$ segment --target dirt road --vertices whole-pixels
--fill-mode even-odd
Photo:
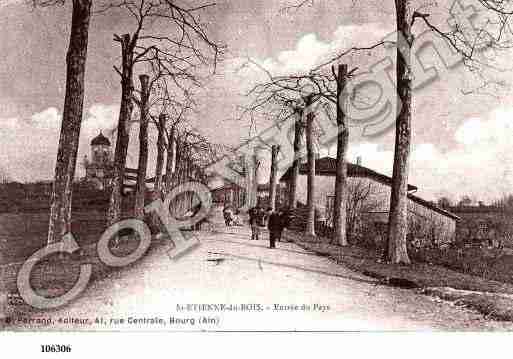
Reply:
[[[18,323],[12,328],[19,330],[31,329],[56,330],[178,330],[299,330],[346,330],[350,331],[373,330],[492,330],[513,328],[512,324],[486,320],[478,313],[407,290],[377,285],[374,279],[356,273],[327,259],[306,251],[291,243],[278,243],[277,249],[269,249],[267,240],[250,241],[247,228],[233,228],[224,232],[198,233],[201,244],[193,251],[177,260],[170,259],[166,253],[168,247],[160,246],[134,266],[115,273],[104,279],[91,284],[79,298],[64,308],[36,315],[30,322]]]

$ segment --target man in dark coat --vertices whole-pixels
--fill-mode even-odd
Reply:
[[[281,231],[279,232],[277,240],[280,242],[282,238],[282,234],[284,229],[289,227],[290,226],[291,218],[291,214],[289,210],[280,210],[279,212],[282,226],[281,227]]]
[[[276,239],[277,240],[279,240],[284,227],[283,226],[283,219],[280,211],[273,211],[270,215],[268,221],[268,225],[270,244],[270,248],[275,248]]]

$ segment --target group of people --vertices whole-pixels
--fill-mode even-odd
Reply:
[[[261,229],[266,227],[266,223],[269,231],[270,248],[276,248],[276,241],[281,241],[281,237],[284,229],[288,227],[289,223],[289,215],[287,211],[281,209],[275,210],[269,207],[266,211],[258,205],[252,208],[248,211],[249,217],[249,222],[252,233],[251,240],[259,240]]]
[[[226,227],[233,226],[241,226],[242,224],[240,220],[238,215],[238,211],[235,211],[232,207],[228,206],[224,206],[226,207],[223,210],[223,215]]]

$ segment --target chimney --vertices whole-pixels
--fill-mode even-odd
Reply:
[[[361,156],[357,156],[356,160],[356,164],[360,166],[362,165],[362,158]]]

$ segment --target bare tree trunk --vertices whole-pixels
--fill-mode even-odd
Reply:
[[[260,164],[258,160],[257,150],[255,149],[254,153],[252,156],[252,160],[253,164],[252,171],[253,171],[252,176],[253,180],[251,184],[252,185],[251,192],[252,200],[255,204],[256,206],[259,202],[258,193],[258,173]]]
[[[402,105],[398,110],[396,125],[396,133],[393,172],[388,229],[386,253],[386,259],[392,263],[410,264],[410,260],[407,253],[407,236],[408,226],[407,222],[408,206],[407,194],[411,135],[412,88],[411,48],[413,41],[413,36],[411,32],[411,21],[413,10],[410,0],[396,0],[397,24],[397,29],[399,36],[397,54],[397,83],[398,95]],[[401,41],[401,34],[406,41]]]
[[[297,206],[297,184],[299,176],[299,172],[301,164],[301,146],[302,138],[304,131],[304,126],[302,122],[302,109],[297,109],[296,112],[297,117],[295,122],[294,133],[294,141],[293,145],[294,151],[294,159],[292,165],[291,177],[289,184],[289,208],[294,210]]]
[[[75,172],[83,110],[84,88],[84,79],[86,66],[90,13],[92,0],[73,0],[72,19],[70,39],[66,60],[67,65],[66,80],[66,88],[61,129],[58,147],[54,181],[50,206],[50,216],[47,241],[50,244],[61,240],[63,234],[70,230],[71,212],[72,188]]]
[[[166,165],[165,189],[166,194],[172,189],[173,185],[173,181],[174,173],[176,166],[176,155],[177,157],[176,148],[177,150],[176,141],[176,130],[174,126],[170,130],[168,136],[167,160]]]
[[[139,145],[139,157],[138,162],[137,183],[135,203],[134,213],[136,218],[142,220],[144,217],[144,205],[146,190],[146,176],[148,160],[148,122],[149,100],[150,93],[149,84],[149,79],[148,75],[139,75],[141,86],[140,111]]]
[[[346,155],[347,151],[349,132],[345,122],[345,115],[343,110],[342,95],[345,85],[347,74],[347,64],[338,65],[337,92],[337,125],[338,129],[336,171],[335,186],[334,211],[333,215],[334,227],[334,238],[340,246],[344,246],[348,245],[346,232],[347,216],[347,174]]]
[[[272,145],[271,152],[271,165],[269,185],[270,186],[269,191],[269,198],[270,206],[274,212],[276,206],[277,183],[277,166],[278,156],[280,149],[280,145]]]
[[[247,155],[243,155],[244,173],[244,193],[245,205],[248,209],[253,207],[255,203],[252,203],[251,192],[252,187],[251,183],[252,171],[252,167],[250,163],[250,161]]]
[[[244,188],[245,196],[244,194],[245,202],[245,206],[250,209],[256,205],[256,194],[254,193],[255,187],[255,183],[256,179],[255,178],[256,171],[255,167],[256,165],[256,160],[254,155],[244,155],[243,159],[244,167]]]
[[[112,190],[107,217],[108,217],[108,224],[111,225],[119,221],[121,217],[122,205],[122,195],[127,153],[129,141],[129,129],[133,106],[132,93],[133,95],[133,52],[131,48],[130,34],[126,34],[121,37],[122,57],[122,77],[121,81],[122,93],[119,118],[118,120],[117,135],[114,159],[114,173],[112,185]]]
[[[306,100],[306,104],[305,111],[307,111],[306,124],[306,135],[307,157],[308,164],[307,187],[307,204],[308,214],[306,226],[306,235],[315,236],[315,164],[316,159],[314,146],[313,129],[314,114],[310,107],[312,103],[312,98],[309,96]]]
[[[157,150],[157,157],[156,164],[155,179],[154,190],[158,192],[162,192],[162,183],[163,179],[162,177],[162,173],[164,162],[165,140],[164,134],[165,130],[166,122],[167,119],[165,114],[161,114],[159,117],[158,131]]]

